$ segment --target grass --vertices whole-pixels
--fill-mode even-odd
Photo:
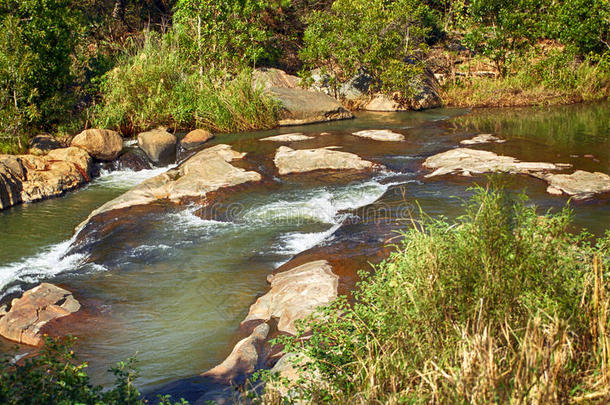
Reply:
[[[512,65],[511,73],[506,77],[466,77],[453,81],[448,81],[443,87],[443,99],[446,105],[458,107],[506,107],[568,104],[607,99],[610,94],[610,54],[603,55],[596,60],[579,61],[558,49],[541,56],[537,52],[525,57]]]
[[[102,101],[93,111],[93,125],[121,130],[126,135],[161,125],[179,129],[190,129],[201,127],[218,132],[231,132],[270,128],[276,125],[276,104],[259,89],[253,87],[251,72],[244,70],[231,74],[200,72],[196,67],[189,64],[179,53],[179,49],[169,36],[161,37],[149,33],[141,45],[134,45],[115,69],[107,73],[102,80]]]
[[[570,210],[541,215],[522,198],[512,199],[499,187],[478,190],[466,207],[466,213],[454,222],[424,216],[404,232],[402,241],[388,259],[376,267],[373,275],[364,274],[353,304],[342,298],[320,312],[325,322],[310,320],[302,325],[298,336],[280,338],[287,352],[299,353],[300,381],[289,385],[293,397],[316,403],[396,404],[401,403],[531,403],[535,404],[584,403],[607,403],[610,399],[610,296],[607,273],[610,249],[610,232],[593,244],[588,233],[570,234]],[[281,402],[276,393],[269,392],[262,402]]]

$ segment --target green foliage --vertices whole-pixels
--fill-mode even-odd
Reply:
[[[116,377],[114,388],[106,389],[101,386],[92,385],[86,371],[87,363],[79,362],[71,348],[75,338],[67,338],[62,340],[46,338],[45,344],[36,355],[14,363],[7,355],[0,363],[0,403],[8,405],[34,404],[87,404],[142,405],[146,403],[141,399],[140,394],[134,385],[134,381],[137,377],[135,358],[130,358],[125,362],[121,362],[115,367],[110,370]],[[173,404],[168,397],[160,397],[161,404],[169,405]],[[180,404],[187,404],[183,399]]]
[[[386,86],[385,90],[400,91],[406,96],[410,95],[411,82],[416,75],[421,72],[422,65],[415,56],[426,47],[426,42],[438,24],[437,15],[422,2],[413,0],[398,0],[394,1],[378,0],[336,0],[330,10],[313,11],[306,19],[308,26],[304,34],[301,56],[307,68],[321,67],[336,80],[342,82],[348,80],[361,69],[367,70],[376,81],[383,81]]]
[[[555,28],[554,26],[555,35],[569,48],[580,55],[587,55],[590,53],[600,54],[610,52],[610,6],[607,0],[571,0],[567,1],[556,2],[552,10],[554,17]]]
[[[180,51],[189,60],[200,67],[200,72],[218,69],[225,70],[239,68],[245,65],[255,66],[257,61],[266,55],[265,42],[269,37],[260,15],[267,6],[267,1],[263,0],[179,0],[175,7],[174,21],[176,34],[180,44]]]
[[[95,123],[100,126],[121,129],[123,133],[128,134],[160,125],[168,125],[180,129],[187,129],[195,127],[205,127],[215,131],[228,132],[273,127],[276,123],[276,105],[259,90],[253,88],[251,74],[246,70],[241,70],[235,75],[226,74],[219,76],[207,71],[202,75],[197,70],[197,66],[182,57],[179,48],[170,36],[160,37],[151,33],[147,36],[142,46],[135,45],[116,68],[104,75],[102,87],[102,100],[95,112]]]
[[[0,133],[19,139],[23,130],[34,124],[48,126],[56,121],[57,117],[73,106],[74,101],[69,95],[68,90],[73,81],[72,62],[73,50],[83,31],[78,11],[74,10],[68,0],[19,0],[5,0],[0,3]]]
[[[545,0],[473,0],[468,8],[468,13],[470,17],[468,31],[465,36],[466,43],[473,49],[488,57],[493,61],[501,76],[507,76],[509,64],[522,54],[532,43],[535,39],[539,38],[547,23],[545,16]]]
[[[610,295],[607,289],[607,270],[610,259],[610,231],[593,246],[588,233],[570,234],[570,211],[566,208],[561,213],[540,215],[523,198],[510,199],[504,191],[493,188],[486,190],[479,188],[466,208],[466,214],[454,222],[422,216],[412,229],[405,231],[396,252],[375,268],[374,275],[364,273],[352,306],[343,297],[321,312],[324,322],[317,318],[301,325],[299,336],[280,339],[287,351],[301,353],[301,382],[293,389],[297,395],[317,403],[559,403],[586,398],[610,399],[604,388],[610,381],[607,329],[610,325]]]

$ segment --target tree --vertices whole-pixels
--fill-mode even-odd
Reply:
[[[179,0],[175,6],[174,23],[175,30],[179,41],[181,50],[186,57],[199,66],[201,72],[205,69],[235,70],[233,68],[247,64],[254,66],[266,52],[264,44],[268,37],[259,15],[264,11],[267,2],[260,0]]]
[[[590,53],[601,54],[605,52],[610,52],[610,3],[606,0],[571,0],[556,3],[553,8],[554,20],[555,25],[554,30],[558,38],[570,49],[580,55],[586,55]]]
[[[471,48],[492,60],[501,76],[507,76],[509,63],[517,56],[521,54],[531,45],[532,41],[540,36],[542,32],[547,31],[546,7],[545,0],[472,0],[468,12],[470,17],[468,31],[465,37],[466,42]]]
[[[437,15],[424,3],[414,0],[336,0],[330,10],[314,11],[307,19],[308,26],[304,35],[304,45],[300,55],[308,68],[320,67],[336,81],[343,82],[351,78],[362,68],[389,91],[401,91],[405,97],[409,95],[411,79],[421,72],[421,67],[417,60],[417,54],[424,49],[432,31],[439,26]]]

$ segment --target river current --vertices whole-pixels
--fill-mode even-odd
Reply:
[[[72,250],[74,228],[94,209],[137,184],[167,169],[105,172],[86,187],[56,199],[0,211],[0,296],[7,297],[43,280],[59,284],[74,292],[85,308],[70,322],[59,326],[78,337],[77,353],[88,362],[95,383],[109,383],[113,378],[105,371],[117,362],[137,353],[140,370],[139,387],[146,391],[163,384],[200,373],[222,361],[240,336],[237,327],[256,298],[267,290],[266,276],[287,261],[315,250],[317,255],[349,260],[349,264],[337,271],[351,274],[343,288],[346,293],[355,281],[355,269],[370,269],[369,261],[380,260],[388,251],[381,247],[398,237],[397,230],[407,226],[419,208],[432,215],[457,216],[474,183],[485,184],[485,178],[459,178],[451,176],[426,180],[420,164],[425,157],[457,146],[460,140],[482,133],[493,133],[509,142],[476,147],[526,160],[570,163],[577,169],[610,173],[610,103],[561,107],[469,111],[450,109],[397,113],[362,113],[352,120],[266,131],[218,136],[211,144],[226,143],[249,155],[239,164],[263,174],[266,181],[245,186],[205,208],[195,204],[166,205],[129,219],[119,228],[84,249]],[[288,144],[295,149],[336,145],[386,166],[385,170],[363,177],[329,173],[278,177],[271,162],[278,143],[257,141],[262,137],[299,131],[315,139]],[[598,199],[572,204],[576,227],[601,235],[610,225],[610,205],[607,200]],[[558,210],[567,203],[567,198],[547,195],[544,182],[524,176],[509,176],[507,188],[516,193],[524,191],[541,210]],[[398,143],[366,140],[350,135],[357,130],[388,128],[405,135],[407,141]],[[0,340],[0,351],[9,351],[14,344]]]

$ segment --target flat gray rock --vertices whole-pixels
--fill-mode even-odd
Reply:
[[[404,141],[405,138],[402,134],[396,133],[386,129],[380,130],[364,130],[353,133],[353,135],[360,137],[371,139],[378,141],[391,141],[395,142],[400,141]]]
[[[319,170],[363,170],[372,169],[377,166],[373,163],[361,158],[356,154],[334,150],[338,147],[332,146],[323,148],[295,150],[286,146],[282,146],[276,150],[274,161],[280,175],[284,175],[294,173],[301,173]]]
[[[610,176],[604,173],[598,172],[590,172],[578,170],[571,174],[555,174],[549,173],[539,177],[543,179],[549,183],[547,190],[550,194],[558,195],[565,194],[572,196],[577,200],[590,198],[596,195],[610,192]]]
[[[292,133],[290,134],[284,134],[273,136],[268,137],[260,139],[260,141],[288,142],[303,141],[305,140],[314,139],[314,137],[308,136],[301,133]]]

